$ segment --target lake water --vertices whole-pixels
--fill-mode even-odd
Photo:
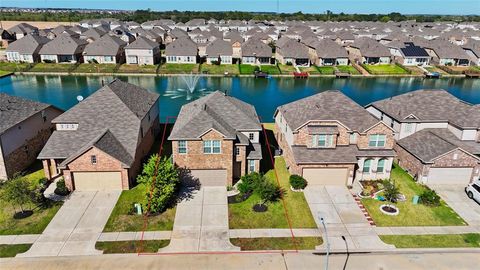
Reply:
[[[186,82],[180,77],[127,76],[119,78],[160,94],[160,115],[162,120],[169,116],[176,116],[182,105],[211,91],[217,90],[226,91],[228,94],[254,105],[263,122],[271,122],[276,107],[283,104],[330,89],[338,89],[357,102],[362,106],[375,101],[418,89],[445,89],[457,97],[470,103],[480,104],[480,79],[455,78],[435,79],[413,78],[386,78],[382,77],[368,78],[352,78],[346,79],[324,78],[295,79],[291,78],[278,78],[262,79],[250,78],[200,77],[192,95],[188,94]],[[23,75],[19,76],[12,76],[0,79],[0,91],[13,95],[24,97],[51,104],[66,110],[77,103],[77,96],[81,95],[85,98],[100,88],[102,84],[111,81],[115,77],[107,76],[62,76],[52,75],[44,76]]]

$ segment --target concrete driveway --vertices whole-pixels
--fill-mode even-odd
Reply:
[[[177,206],[175,219],[171,239],[169,246],[159,250],[159,252],[190,252],[213,251],[238,251],[241,249],[230,244],[228,230],[229,230],[228,217],[227,190],[225,186],[205,186],[198,189],[194,189],[184,190],[185,197]]]
[[[41,235],[27,252],[17,256],[22,257],[59,256],[102,254],[102,252],[95,249],[95,244],[107,221],[120,195],[120,191],[111,191],[86,192],[74,191],[57,213]]]
[[[436,186],[431,186],[454,211],[458,214],[470,225],[480,225],[480,204],[468,198],[464,190],[465,187],[460,185],[434,185]]]
[[[344,250],[348,243],[349,249],[365,249],[376,250],[393,248],[392,246],[384,244],[379,238],[373,227],[371,226],[355,201],[349,190],[343,186],[309,186],[305,189],[304,194],[313,216],[318,227],[325,238],[325,232],[322,224],[319,218],[323,217],[327,228],[328,239],[333,250]],[[341,237],[345,236],[347,244]],[[316,249],[325,249],[321,246]]]

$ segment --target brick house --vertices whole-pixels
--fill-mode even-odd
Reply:
[[[60,115],[62,111],[50,105],[0,93],[0,180],[5,180],[12,177],[16,173],[20,173],[28,168],[36,159],[36,157],[52,133],[52,119]]]
[[[459,184],[464,185],[479,178],[480,172],[479,164],[480,150],[480,106],[467,103],[455,97],[444,90],[418,90],[375,102],[366,106],[367,111],[393,128],[396,132],[397,145],[395,147],[398,157],[399,164],[403,167],[419,181],[429,184]]]
[[[159,128],[158,94],[151,93],[144,89],[117,79],[106,85],[52,121],[56,125],[56,129],[37,158],[42,160],[47,179],[62,175],[67,185],[70,190],[114,190],[129,189],[135,182],[136,176],[141,169],[142,161],[149,152]]]
[[[235,98],[228,96],[221,92],[217,91],[183,106],[168,139],[172,141],[173,161],[177,166],[190,170],[191,176],[198,179],[202,185],[232,185],[239,178],[247,173],[260,170],[260,162],[262,155],[260,141],[260,133],[262,128],[254,107]]]
[[[301,175],[312,185],[352,185],[355,181],[364,180],[384,179],[389,178],[394,156],[393,148],[394,144],[394,131],[384,123],[371,115],[359,105],[339,91],[330,90],[278,107],[275,113],[275,135],[287,164],[289,171],[293,174]]]

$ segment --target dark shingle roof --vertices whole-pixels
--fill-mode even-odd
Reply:
[[[105,55],[109,56],[113,56],[117,55],[120,49],[126,46],[126,42],[117,37],[108,35],[104,35],[104,36],[86,46],[84,51],[84,55],[97,56],[101,56]]]
[[[233,50],[232,46],[229,42],[219,39],[217,39],[209,44],[206,48],[206,53],[209,57],[226,56],[230,56],[233,54]]]
[[[165,55],[170,56],[193,56],[197,55],[198,49],[197,44],[194,43],[190,38],[186,37],[182,37],[175,40],[171,43],[167,45],[165,51]]]
[[[72,54],[77,54],[83,52],[84,49],[88,42],[65,34],[62,34],[57,37],[51,41],[45,44],[40,50],[40,54],[49,55]]]
[[[42,46],[50,41],[48,38],[41,36],[29,34],[28,35],[20,39],[15,41],[12,43],[10,43],[6,50],[8,52],[17,52],[21,54],[31,54],[38,53]]]
[[[130,44],[125,48],[128,49],[153,49],[160,46],[159,45],[159,44],[147,38],[142,36],[138,36],[135,41]]]
[[[249,39],[248,41],[242,44],[241,49],[242,56],[248,56],[267,57],[272,57],[272,48],[268,45],[259,40],[255,39]]]

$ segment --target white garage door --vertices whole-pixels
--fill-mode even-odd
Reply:
[[[448,184],[463,185],[467,185],[470,181],[473,172],[473,168],[430,168],[427,183],[430,184]]]
[[[220,169],[216,170],[191,170],[190,174],[193,179],[197,179],[199,180],[201,185],[204,186],[226,186],[227,184],[227,171],[225,170]]]
[[[74,172],[73,175],[75,190],[81,190],[85,191],[96,190],[122,190],[122,186],[121,173],[119,172]]]
[[[307,180],[309,185],[346,185],[348,169],[346,168],[304,168],[303,171],[303,177]]]

